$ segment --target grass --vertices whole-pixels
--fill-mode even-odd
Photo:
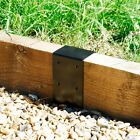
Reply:
[[[13,33],[26,36],[31,36],[40,38],[47,41],[66,45],[70,45],[78,47],[87,49],[94,50],[99,53],[105,54],[118,57],[123,58],[134,61],[140,62],[140,4],[140,0],[62,0],[12,0],[0,0],[0,29],[3,29],[10,33]]]

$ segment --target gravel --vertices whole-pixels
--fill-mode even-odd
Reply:
[[[63,104],[49,103],[49,100],[39,100],[37,96],[33,95],[25,96],[18,93],[8,93],[4,88],[0,88],[0,140],[140,140],[140,131],[139,127],[133,126],[128,122],[124,122],[111,119],[109,117],[105,117],[99,112],[95,110],[90,111],[83,109],[81,109],[67,105]],[[44,101],[46,102],[44,105]]]

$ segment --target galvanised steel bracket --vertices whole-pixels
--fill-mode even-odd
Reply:
[[[53,78],[54,88],[53,86],[54,92],[53,90],[54,99],[57,101],[64,103],[69,102],[67,103],[72,103],[79,106],[83,106],[83,92],[84,74],[84,64],[83,60],[94,52],[78,48],[67,46],[65,46],[54,52],[53,57]]]

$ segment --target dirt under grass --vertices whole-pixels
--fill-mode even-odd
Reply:
[[[134,61],[140,62],[140,0],[127,1],[129,0],[108,0],[104,1],[100,0],[62,0],[34,0],[30,1],[24,0],[0,0],[0,29],[3,29],[8,32],[17,34],[21,35],[37,37],[47,41],[66,45],[70,45],[78,47],[87,49],[94,50],[99,53],[118,57],[123,58]]]

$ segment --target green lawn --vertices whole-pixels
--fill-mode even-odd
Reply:
[[[0,0],[0,29],[3,29],[10,33],[12,33],[27,36],[32,36],[40,38],[48,41],[66,45],[70,45],[87,49],[95,50],[97,52],[130,60],[140,62],[140,0]]]

